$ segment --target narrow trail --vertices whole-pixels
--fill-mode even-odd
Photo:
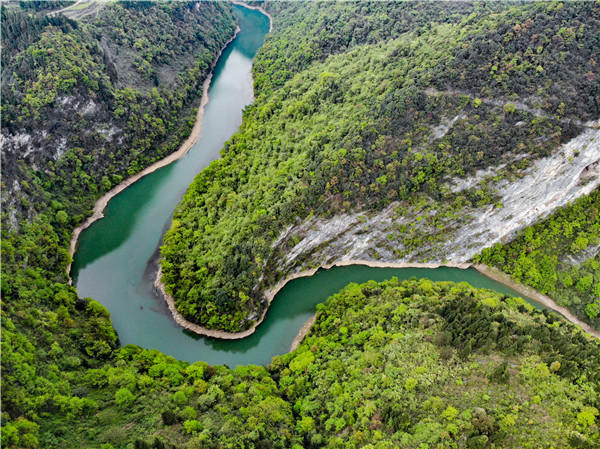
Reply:
[[[93,14],[97,14],[105,5],[109,1],[100,1],[78,0],[73,4],[68,6],[57,11],[52,11],[47,14],[50,17],[55,16],[61,13],[70,19],[75,20],[80,20],[84,18]],[[87,6],[84,5],[88,2]]]
[[[53,11],[49,11],[47,14],[48,17],[52,17],[64,12],[80,4],[84,0],[77,0],[75,3],[68,6],[59,10]]]

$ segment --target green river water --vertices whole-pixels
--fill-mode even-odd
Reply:
[[[262,44],[269,27],[268,19],[260,12],[240,7],[234,7],[242,31],[226,49],[216,65],[203,120],[203,129],[197,143],[184,158],[143,178],[110,201],[105,211],[105,216],[82,233],[72,268],[72,277],[80,296],[93,297],[109,309],[113,323],[122,344],[136,344],[145,348],[155,348],[178,359],[192,362],[202,360],[212,364],[226,364],[232,367],[242,364],[267,364],[274,355],[285,353],[304,322],[314,313],[316,305],[349,283],[388,279],[394,276],[399,278],[426,277],[432,280],[466,281],[477,287],[488,288],[517,296],[515,292],[500,284],[483,276],[473,269],[464,270],[449,268],[427,269],[403,269],[373,268],[357,265],[318,271],[314,276],[291,281],[277,295],[264,321],[250,337],[240,340],[229,341],[200,337],[185,331],[174,322],[165,303],[154,290],[153,283],[157,268],[158,250],[163,234],[169,226],[173,210],[196,174],[219,156],[220,149],[241,124],[243,108],[251,102],[251,70],[253,57]]]

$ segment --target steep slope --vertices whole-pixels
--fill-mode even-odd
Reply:
[[[131,175],[175,150],[189,132],[204,80],[216,55],[233,34],[235,27],[228,7],[218,3],[145,4],[134,2],[123,2],[104,6],[97,18],[89,23],[71,21],[62,16],[48,17],[42,13],[32,16],[18,10],[3,8],[3,41],[9,43],[3,54],[2,119],[3,191],[2,211],[8,214],[13,226],[24,213],[30,217],[41,211],[40,204],[45,192],[52,192],[65,209],[72,224],[78,224],[89,211],[95,197],[120,182],[124,176]]]
[[[191,29],[198,40],[214,42],[208,49],[213,57],[235,28],[227,9],[214,4],[123,4],[101,9],[107,22],[97,24],[18,14],[3,22],[3,65],[3,163],[2,269],[2,447],[35,448],[295,447],[414,447],[421,444],[461,447],[540,447],[593,447],[598,445],[598,399],[599,347],[557,316],[530,311],[524,303],[462,285],[413,281],[351,286],[320,308],[315,327],[297,351],[274,360],[270,367],[212,367],[200,362],[190,365],[155,351],[132,346],[120,348],[106,308],[89,298],[78,298],[76,290],[66,284],[67,244],[73,227],[82,221],[101,192],[181,142],[185,129],[166,144],[161,133],[153,134],[145,156],[129,154],[127,145],[117,145],[103,160],[102,148],[112,145],[107,138],[56,157],[55,146],[40,137],[31,147],[14,136],[32,135],[56,120],[64,138],[89,140],[81,125],[93,134],[96,122],[78,106],[96,102],[99,123],[124,123],[123,142],[135,141],[133,125],[165,118],[163,112],[176,122],[187,114],[168,115],[196,104],[183,94],[194,87],[169,84],[170,74],[162,72],[160,58],[185,59],[184,55],[155,52],[143,42],[146,17],[164,20],[165,37],[148,34],[148,39],[185,36]],[[127,53],[123,60],[137,63],[130,47],[141,51],[162,84],[157,98],[152,88],[154,77],[144,78],[146,63],[136,67],[108,64],[111,50]],[[117,104],[107,107],[100,92],[117,97],[129,115],[104,121],[104,110],[116,115]],[[212,23],[224,25],[222,29],[198,27],[206,17],[208,7]],[[532,132],[541,134],[561,121],[544,121]],[[66,115],[55,98],[74,97]],[[149,106],[167,97],[168,111]],[[456,99],[441,99],[442,108],[456,108]],[[268,115],[275,104],[248,111]],[[7,68],[29,70],[13,79]],[[125,41],[132,30],[142,43]],[[362,58],[375,47],[356,48]],[[316,88],[328,89],[329,75]],[[407,48],[406,40],[389,44]],[[125,87],[129,76],[137,86]],[[294,9],[310,5],[283,5]],[[61,113],[70,120],[58,122]]]
[[[473,20],[480,19],[489,13],[506,9],[508,5],[498,2],[490,2],[484,5],[467,2],[454,2],[443,4],[432,2],[412,2],[402,1],[385,3],[373,1],[353,2],[339,2],[334,5],[315,2],[288,2],[264,1],[264,7],[275,16],[276,25],[275,32],[268,36],[255,65],[255,81],[258,94],[270,94],[272,90],[282,86],[295,74],[309,67],[312,63],[322,61],[331,55],[345,52],[358,45],[373,44],[396,38],[407,32],[414,31],[418,34],[427,33],[433,24],[448,23],[459,23],[470,15]]]
[[[52,434],[61,434],[60,425],[44,437],[38,432],[41,420],[72,407],[73,416],[89,411],[89,403],[79,386],[86,370],[100,367],[112,358],[119,343],[106,309],[90,298],[78,299],[76,290],[67,284],[68,244],[73,228],[84,220],[98,196],[130,175],[177,148],[188,134],[204,81],[217,54],[234,33],[235,23],[228,5],[212,3],[134,3],[105,5],[98,22],[73,22],[61,16],[51,17],[2,5],[2,291],[2,447],[49,447],[54,444]],[[143,59],[150,65],[150,74],[168,65],[174,71],[170,80],[159,78],[157,87],[149,87],[152,80],[141,82],[142,73],[130,85],[126,75],[137,68],[113,63],[113,56],[102,47],[105,41],[107,48],[128,54],[133,62]],[[141,44],[120,39],[134,30]],[[159,35],[144,22],[152,21],[163,30]],[[164,45],[177,45],[176,51]]]
[[[569,308],[581,319],[600,330],[600,190],[596,189],[592,194],[581,198],[572,204],[558,210],[548,218],[524,229],[512,241],[485,249],[473,260],[492,266],[498,267],[518,281],[530,286],[556,299],[559,304]]]
[[[600,182],[598,176],[579,180],[600,157],[600,129],[590,120],[600,117],[598,68],[595,57],[598,4],[503,4],[492,8],[457,5],[433,13],[428,23],[420,16],[422,4],[348,3],[274,5],[275,29],[259,56],[254,70],[258,91],[257,103],[249,109],[239,133],[226,146],[221,159],[199,174],[177,209],[162,251],[163,280],[179,311],[189,320],[209,328],[237,331],[250,327],[266,306],[262,292],[292,272],[341,259],[370,259],[386,261],[463,261],[573,199],[591,192]],[[398,18],[398,26],[387,29],[385,15]]]
[[[393,280],[382,283],[351,284],[320,308],[311,332],[296,352],[274,360],[272,366],[280,369],[279,384],[283,394],[294,403],[306,447],[482,447],[593,447],[600,435],[595,425],[577,424],[584,409],[595,415],[597,406],[594,393],[582,402],[579,410],[573,410],[565,393],[573,387],[569,378],[578,370],[597,370],[598,341],[587,342],[581,333],[573,340],[567,325],[555,316],[534,312],[526,303],[482,290],[475,290],[463,283],[433,283],[427,280],[398,282]],[[597,374],[588,381],[597,388]],[[575,339],[584,352],[577,353]]]

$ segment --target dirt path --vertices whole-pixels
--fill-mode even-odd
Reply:
[[[97,14],[109,1],[108,0],[100,1],[78,0],[73,4],[67,7],[61,9],[57,11],[52,11],[47,14],[49,16],[55,16],[60,13],[73,20],[80,20],[88,16],[93,14]]]
[[[67,10],[76,6],[82,2],[82,0],[77,0],[76,2],[66,7],[56,11],[51,11],[47,13],[47,15],[48,17],[52,17],[64,12]]]

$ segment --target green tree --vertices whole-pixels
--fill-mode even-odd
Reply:
[[[116,391],[115,396],[115,403],[119,406],[123,408],[129,407],[133,402],[135,398],[133,394],[129,389],[125,388],[121,388]]]

